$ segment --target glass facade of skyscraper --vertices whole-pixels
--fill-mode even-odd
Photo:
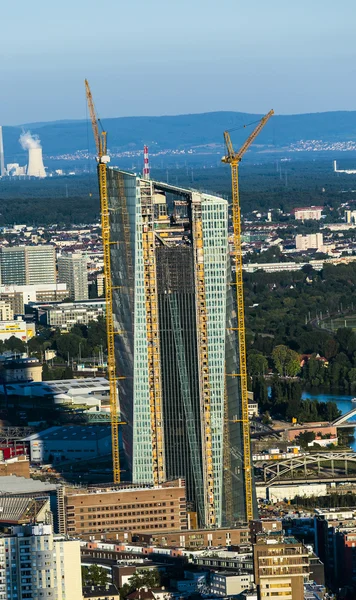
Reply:
[[[111,253],[114,315],[116,335],[116,351],[120,409],[123,419],[128,423],[122,430],[127,463],[134,482],[155,484],[182,476],[186,482],[188,505],[202,526],[220,526],[245,520],[244,479],[243,475],[240,396],[238,379],[227,375],[238,372],[236,313],[231,284],[231,270],[228,240],[228,203],[224,199],[152,181],[145,180],[109,167],[107,174],[111,224]]]

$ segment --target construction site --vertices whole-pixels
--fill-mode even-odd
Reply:
[[[238,170],[242,157],[273,113],[264,117],[239,151],[234,152],[229,133],[225,131],[226,155],[222,161],[230,165],[232,174],[232,215],[234,250],[232,261],[229,243],[229,207],[227,199],[151,180],[146,149],[143,174],[139,176],[110,166],[105,132],[100,132],[88,81],[86,91],[98,156],[98,169],[105,265],[108,346],[114,483],[120,483],[119,424],[121,428],[126,467],[132,483],[158,486],[167,481],[181,478],[185,481],[187,505],[191,524],[196,527],[228,527],[254,519],[257,511],[251,459],[248,407]]]

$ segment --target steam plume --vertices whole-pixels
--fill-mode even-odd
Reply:
[[[34,149],[39,148],[41,148],[40,138],[36,135],[33,136],[30,131],[24,132],[26,131],[23,131],[19,139],[21,145],[24,150]]]

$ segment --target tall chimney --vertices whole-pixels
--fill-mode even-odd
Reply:
[[[149,158],[148,151],[148,146],[145,145],[144,148],[144,160],[143,179],[149,180],[150,176]]]
[[[42,153],[42,147],[37,147],[33,148],[29,147],[29,155],[27,173],[28,176],[42,178],[46,177],[46,173],[43,162]]]
[[[6,173],[5,170],[4,152],[3,137],[2,126],[0,126],[0,177],[4,177]]]

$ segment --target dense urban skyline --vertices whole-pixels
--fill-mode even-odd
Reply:
[[[209,0],[201,9],[200,2],[184,0],[178,4],[168,6],[161,0],[156,0],[148,7],[142,0],[124,5],[108,0],[104,6],[109,17],[97,32],[97,6],[93,1],[72,3],[64,0],[54,17],[44,0],[37,2],[35,8],[20,0],[16,18],[9,3],[2,8],[2,31],[0,51],[3,58],[0,68],[2,95],[1,123],[6,125],[38,121],[84,118],[86,113],[83,85],[84,76],[90,79],[101,115],[115,116],[177,114],[221,110],[237,110],[262,113],[266,106],[274,106],[276,113],[298,113],[329,110],[351,110],[354,106],[355,84],[352,76],[354,69],[353,17],[356,8],[351,0],[343,0],[341,8],[330,0],[309,2],[287,3],[275,0],[272,7],[258,0],[248,5],[226,0],[223,6]],[[143,94],[142,90],[152,89],[152,81],[161,83],[158,93]],[[182,83],[191,92],[182,94]]]

